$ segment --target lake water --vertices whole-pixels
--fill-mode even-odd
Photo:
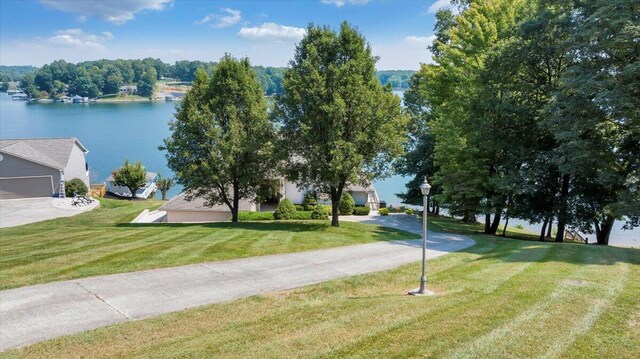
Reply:
[[[164,153],[157,149],[170,134],[168,124],[175,111],[176,103],[158,102],[76,104],[43,104],[12,101],[6,93],[1,93],[0,98],[0,138],[76,137],[90,150],[87,159],[92,175],[92,182],[101,182],[126,159],[133,161],[142,161],[147,170],[159,173],[166,177],[173,173],[167,168]],[[380,199],[392,205],[401,205],[400,200],[394,193],[404,192],[407,179],[400,176],[393,176],[386,179],[374,182]],[[616,223],[611,243],[640,247],[640,228],[633,231],[621,231],[621,224]],[[172,196],[180,192],[180,187],[174,187],[168,194]],[[402,91],[394,91],[397,95],[402,96]],[[517,224],[512,219],[511,224]]]

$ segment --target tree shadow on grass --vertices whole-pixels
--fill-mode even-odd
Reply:
[[[608,246],[590,245],[574,243],[536,242],[517,239],[503,238],[484,235],[477,235],[472,237],[486,244],[497,245],[488,253],[482,250],[485,246],[473,246],[460,250],[463,252],[482,255],[475,261],[486,260],[497,260],[503,262],[537,262],[542,263],[563,262],[581,265],[614,265],[618,263],[625,263],[635,265],[640,265],[640,249]]]
[[[256,231],[267,231],[271,232],[275,231],[294,232],[298,233],[303,232],[313,233],[324,232],[334,230],[328,221],[255,221],[253,222],[242,222],[236,223],[228,222],[206,223],[121,223],[116,225],[116,227],[123,228],[165,228],[178,229],[183,228],[222,229],[238,229]],[[379,227],[369,231],[374,235],[372,239],[381,240],[387,240],[410,239],[416,238],[415,234],[397,229],[386,227]],[[348,230],[350,226],[358,226],[350,224],[343,224],[340,228]],[[353,231],[358,231],[356,234],[361,232],[356,227]]]

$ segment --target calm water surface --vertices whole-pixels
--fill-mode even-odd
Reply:
[[[148,171],[158,172],[164,176],[172,176],[172,172],[167,168],[164,153],[158,150],[164,138],[169,136],[168,122],[173,119],[176,103],[156,102],[108,104],[103,103],[91,104],[43,104],[12,101],[4,92],[0,96],[0,138],[69,137],[77,137],[89,150],[87,157],[92,175],[92,182],[101,182],[126,159],[133,161],[142,161]],[[404,192],[407,179],[400,176],[394,176],[374,183],[381,199],[392,205],[400,205],[400,200],[394,193]],[[621,223],[617,223],[612,236],[614,243],[640,247],[640,228],[633,231],[621,231]],[[174,187],[168,195],[172,196],[180,192],[180,187]],[[397,95],[402,96],[402,91],[394,91]],[[513,220],[509,223],[515,224]]]

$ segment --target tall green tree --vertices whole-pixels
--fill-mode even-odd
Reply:
[[[197,70],[192,89],[187,93],[176,114],[176,119],[170,123],[172,133],[161,148],[167,151],[168,166],[174,171],[178,183],[183,184],[188,200],[196,196],[204,198],[207,205],[226,204],[232,213],[232,222],[238,222],[239,201],[243,199],[254,200],[260,184],[273,175],[272,147],[273,128],[267,117],[267,108],[262,89],[247,58],[237,59],[226,54],[215,68],[211,77],[203,69]]]
[[[142,96],[152,96],[157,78],[156,70],[152,66],[142,75],[140,80],[137,85],[138,94]]]
[[[595,0],[591,1],[577,1],[572,13],[573,25],[569,42],[572,46],[572,64],[562,76],[561,86],[550,107],[556,137],[560,144],[556,151],[556,159],[564,176],[571,179],[568,196],[574,205],[576,226],[588,233],[595,232],[598,244],[608,245],[611,230],[616,219],[637,214],[640,171],[640,60],[640,3],[633,0]]]
[[[314,188],[317,192],[329,194],[332,204],[332,226],[339,226],[339,203],[346,184],[366,182],[384,174],[393,160],[403,152],[402,144],[405,140],[407,121],[401,110],[399,98],[393,94],[389,86],[383,87],[376,77],[375,66],[376,60],[363,36],[344,21],[338,33],[327,27],[309,26],[306,35],[297,46],[294,57],[286,71],[283,85],[285,92],[276,98],[274,118],[281,130],[280,135],[282,147],[287,157],[286,172],[300,186]]]

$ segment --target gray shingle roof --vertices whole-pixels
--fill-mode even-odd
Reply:
[[[200,211],[223,212],[231,212],[227,204],[215,205],[211,207],[204,206],[205,200],[201,197],[197,197],[190,201],[185,200],[186,193],[182,192],[172,198],[158,209],[162,211]],[[245,200],[239,200],[239,210],[245,210],[247,211],[254,210],[254,205],[251,201]]]
[[[85,153],[89,151],[81,144],[77,138],[73,137],[71,138],[47,138],[25,139],[8,139],[0,140],[0,152],[2,152],[34,162],[60,170],[62,170],[67,166],[73,146],[77,144]]]
[[[375,187],[372,184],[365,187],[361,185],[350,184],[345,187],[345,191],[360,192],[366,192],[375,191]]]

